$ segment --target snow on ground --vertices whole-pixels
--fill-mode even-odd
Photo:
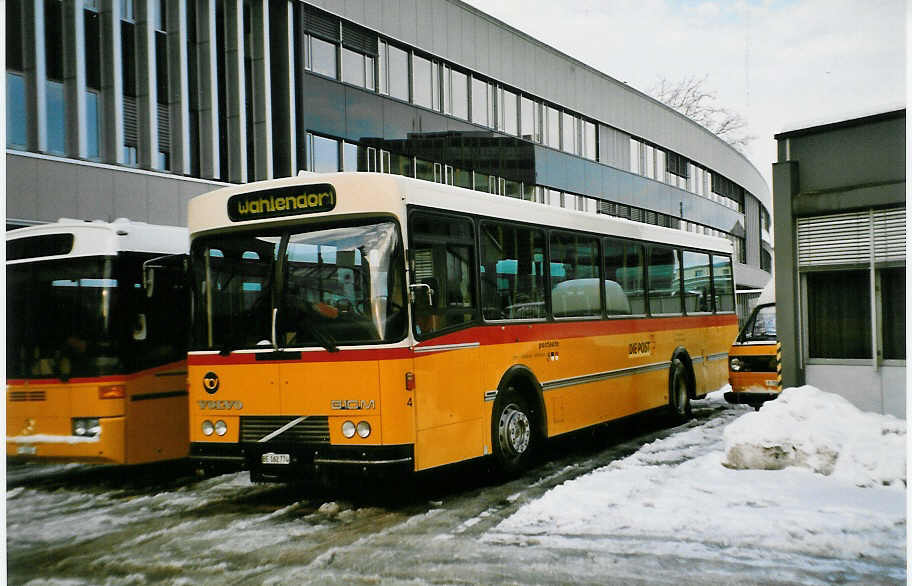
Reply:
[[[892,417],[860,412],[841,397],[808,386],[784,391],[780,398],[738,418],[722,417],[646,445],[635,454],[552,489],[541,498],[526,505],[489,532],[484,539],[494,543],[524,543],[580,548],[619,554],[682,554],[705,560],[740,559],[746,563],[774,568],[806,563],[833,565],[834,570],[869,562],[894,568],[888,579],[904,580],[906,530],[905,487],[905,423]],[[724,389],[710,395],[708,401],[718,403]]]

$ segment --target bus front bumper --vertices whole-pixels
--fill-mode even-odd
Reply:
[[[385,446],[352,446],[275,444],[271,443],[267,446],[251,446],[246,451],[246,463],[251,473],[251,480],[255,482],[294,482],[321,479],[327,476],[402,476],[414,470],[414,449],[412,444]]]

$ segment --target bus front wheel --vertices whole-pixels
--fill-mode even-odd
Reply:
[[[492,435],[493,453],[503,471],[508,474],[514,474],[524,469],[530,463],[536,438],[534,424],[534,416],[526,401],[512,389],[499,396],[494,409],[492,424]]]

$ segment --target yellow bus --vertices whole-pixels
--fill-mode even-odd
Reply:
[[[587,214],[393,175],[341,173],[303,176],[229,187],[193,198],[189,206],[194,317],[188,361],[191,456],[197,463],[244,462],[256,481],[290,481],[329,471],[424,470],[491,454],[508,473],[523,469],[544,439],[648,410],[667,411],[684,420],[690,415],[690,401],[722,386],[727,379],[727,349],[737,332],[730,244],[725,240],[592,214]]]
[[[114,464],[134,464],[187,457],[188,449],[186,367],[187,294],[181,271],[159,271],[155,282],[143,280],[143,264],[164,255],[179,254],[186,258],[188,243],[187,229],[119,220],[114,222],[67,220],[7,232],[6,419],[8,458],[56,459]]]

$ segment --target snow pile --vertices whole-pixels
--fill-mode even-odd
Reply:
[[[804,582],[802,567],[831,564],[834,573],[872,571],[864,564],[875,563],[887,580],[905,581],[906,495],[903,481],[885,487],[880,481],[863,488],[854,476],[863,470],[866,478],[903,478],[902,470],[891,472],[893,458],[903,459],[904,423],[853,411],[828,396],[819,400],[829,407],[817,406],[842,431],[838,442],[831,439],[811,440],[824,434],[825,424],[804,418],[807,458],[822,462],[832,460],[833,471],[828,477],[798,465],[779,470],[756,469],[736,470],[726,465],[724,434],[731,440],[743,440],[766,420],[738,405],[723,410],[719,415],[642,446],[636,453],[554,488],[535,501],[526,504],[483,536],[488,543],[534,545],[563,549],[572,548],[609,555],[634,556],[682,556],[711,571],[715,563],[736,559],[749,566],[785,573],[778,577],[784,582]],[[784,426],[791,393],[786,393],[776,425]],[[761,416],[782,399],[763,406]],[[827,445],[833,447],[834,456],[827,456]],[[746,445],[764,445],[760,442],[740,441]],[[743,419],[756,425],[746,425],[734,423]],[[884,465],[872,464],[882,458]]]
[[[808,468],[817,473],[837,478],[861,487],[884,485],[906,486],[905,458],[906,423],[891,416],[860,411],[843,397],[808,386],[785,389],[776,400],[765,403],[759,411],[746,414],[729,425],[724,432],[725,454],[723,465],[734,469],[777,470],[792,466]]]

